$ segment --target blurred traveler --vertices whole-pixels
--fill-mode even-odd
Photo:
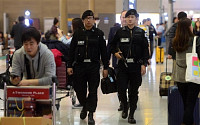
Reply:
[[[108,38],[108,43],[107,47],[108,51],[108,57],[109,61],[111,57],[111,51],[110,44],[113,39],[115,34],[116,34],[117,30],[118,30],[122,27],[126,26],[126,22],[125,15],[127,11],[125,9],[123,12],[122,10],[120,17],[121,25],[118,25],[110,28],[110,30]],[[117,74],[118,69],[117,64],[117,59],[116,57],[112,55],[112,68],[113,66],[116,74]],[[123,110],[121,102],[119,97],[119,93],[118,92],[118,96],[120,104],[120,105],[118,109],[118,111],[122,111]]]
[[[177,22],[176,24],[175,22],[169,30],[169,35],[167,37],[169,38],[170,44],[169,42],[168,53],[168,58],[170,59],[174,59],[175,61],[176,57],[176,54],[174,50],[173,51],[172,41],[175,36],[177,26]],[[180,20],[187,17],[187,14],[184,12],[182,11],[178,13],[178,20]]]
[[[161,42],[163,33],[165,29],[164,24],[165,23],[160,23],[157,30],[158,40],[158,44],[157,42],[158,46],[161,46]]]
[[[157,34],[156,30],[153,25],[152,26],[151,19],[149,18],[147,18],[147,25],[149,28],[149,33],[150,47],[150,59],[151,59],[153,54],[154,48],[154,35],[157,36]]]
[[[0,32],[0,45],[5,45],[5,41],[4,34],[1,30]]]
[[[138,26],[143,29],[145,32],[145,36],[147,39],[149,43],[149,29],[147,19],[143,19],[142,23],[144,24]]]
[[[55,17],[53,21],[53,24],[50,30],[50,34],[51,34],[50,36],[50,40],[57,40],[59,36],[58,33],[57,29],[59,26],[59,22],[58,18]]]
[[[173,19],[173,24],[178,23],[178,19],[179,18],[175,17]]]
[[[5,40],[4,35],[2,31],[0,31],[0,55],[1,57],[3,55],[3,51],[2,51],[4,47],[5,43]]]
[[[74,18],[72,21],[71,29],[72,31],[72,36],[74,32],[79,29],[84,27],[83,22],[81,18]],[[60,38],[62,42],[66,45],[67,45],[68,48],[70,48],[71,41],[73,36],[71,38],[67,39],[65,35],[63,35],[62,29],[61,31],[58,27],[58,33],[61,38]],[[78,108],[82,108],[83,106],[79,103],[80,104],[76,103],[78,104],[74,104],[72,108],[74,109]],[[69,76],[69,83],[71,79],[72,82],[73,80],[73,78]],[[70,88],[70,85],[67,87]]]
[[[82,28],[84,27],[83,22],[81,18],[74,18],[72,21],[71,29],[72,31],[72,35],[77,29]],[[66,37],[63,33],[61,29],[60,31],[59,27],[58,30],[57,28],[60,39],[63,43],[67,45],[68,49],[70,46],[70,42],[71,44],[72,37],[68,39]]]
[[[14,25],[13,25],[12,29],[10,35],[11,33],[11,38],[14,38],[14,45],[16,50],[22,47],[22,40],[21,39],[23,31],[26,27],[25,23],[25,19],[24,16],[20,16],[18,17],[19,23]]]
[[[183,124],[181,125],[194,125],[194,116],[193,118],[195,103],[196,105],[196,100],[197,100],[200,89],[200,85],[195,83],[185,81],[186,67],[187,67],[186,62],[186,53],[191,53],[192,51],[194,35],[193,34],[193,29],[191,24],[192,22],[191,20],[187,18],[184,18],[178,22],[176,32],[175,37],[173,41],[173,47],[176,53],[176,67],[174,80],[177,82],[178,88],[179,91],[182,97],[183,102],[184,106]],[[196,49],[198,56],[199,59],[200,57],[200,39],[198,36],[196,43]]]
[[[167,36],[169,36],[169,32],[171,28],[172,27],[168,28],[165,32],[164,35],[166,39],[166,52],[168,52],[168,50],[170,42],[170,38]],[[173,23],[174,24],[178,22],[178,18],[176,16],[175,18],[174,16],[172,25],[173,27]]]
[[[197,21],[195,22],[194,35],[199,36],[200,36],[200,21]]]
[[[139,22],[138,24],[139,20],[139,14],[137,14],[136,17],[136,21],[135,26],[139,26]]]

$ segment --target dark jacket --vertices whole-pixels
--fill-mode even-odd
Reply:
[[[73,35],[73,37],[70,46],[69,56],[68,67],[71,68],[73,63],[75,62],[77,63],[85,61],[83,60],[85,59],[89,59],[93,62],[99,62],[100,60],[100,55],[104,66],[104,70],[108,68],[108,60],[107,53],[106,42],[104,38],[104,33],[99,29],[94,27],[89,30],[84,29],[86,28],[77,29]]]
[[[23,31],[26,27],[27,26],[23,23],[21,22],[17,24],[12,27],[12,30],[10,34],[11,34],[11,38],[14,38],[14,44],[15,48],[20,48],[22,46],[22,42],[21,39]]]
[[[153,25],[151,24],[149,27],[148,25],[149,29],[149,37],[150,41],[153,41],[153,35],[154,33],[156,37],[157,35],[157,33]]]
[[[108,53],[108,57],[109,61],[111,57],[111,45],[110,45],[113,39],[115,34],[116,34],[117,30],[121,29],[120,28],[120,26],[113,26],[115,27],[111,27],[110,30],[108,38],[108,42],[107,49]],[[113,67],[117,67],[117,58],[114,56],[113,55],[112,61],[112,65]]]
[[[195,34],[193,35],[200,36],[200,31],[197,31],[195,28],[193,32]]]
[[[67,59],[69,51],[68,47],[63,43],[61,41],[55,40],[43,40],[42,43],[46,44],[49,49],[56,49],[60,51],[64,56],[63,57],[63,61],[67,62]]]
[[[175,37],[177,26],[179,24],[176,23],[172,25],[172,26],[169,30],[168,34],[166,35],[169,39],[169,43],[168,54],[173,56],[172,57],[175,61],[176,57],[176,54],[175,49],[174,51],[172,44],[174,36]]]
[[[135,63],[129,65],[129,69],[134,70],[133,68],[137,68],[138,70],[136,71],[140,70],[142,64],[146,66],[148,62],[149,57],[148,44],[147,38],[145,36],[145,31],[140,28],[135,26],[133,29],[129,29],[126,25],[125,27],[119,29],[116,33],[112,42],[111,43],[111,50],[113,54],[114,54],[120,50],[125,58],[133,58]],[[132,41],[132,46],[131,44]],[[130,51],[129,49],[130,47]],[[119,62],[120,64],[120,61]]]

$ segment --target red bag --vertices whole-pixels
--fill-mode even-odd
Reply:
[[[55,62],[57,67],[61,66],[62,62],[61,55],[62,57],[62,54],[59,50],[55,49],[51,49],[52,53],[54,54]]]

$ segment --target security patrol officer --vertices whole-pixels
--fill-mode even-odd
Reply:
[[[138,15],[137,11],[134,9],[130,9],[126,14],[125,16],[127,24],[127,26],[120,28],[116,33],[112,42],[111,43],[111,50],[113,54],[117,57],[119,70],[117,75],[118,89],[118,90],[123,106],[122,118],[126,119],[128,116],[128,122],[132,124],[136,124],[136,120],[134,118],[134,113],[137,107],[138,95],[139,91],[138,90],[142,82],[142,77],[146,72],[146,68],[149,56],[148,47],[148,43],[144,30],[136,26],[135,25],[136,19]],[[126,94],[128,88],[128,92],[130,107],[129,118],[128,115],[128,109],[127,96]]]
[[[89,10],[87,10],[82,14],[82,19],[84,24],[84,28],[83,28],[76,30],[71,41],[69,55],[68,68],[67,70],[69,75],[75,74],[74,75],[74,88],[76,92],[78,100],[83,107],[82,112],[81,110],[80,117],[81,119],[85,119],[87,115],[87,111],[89,111],[88,118],[88,124],[92,125],[96,123],[95,122],[93,118],[93,112],[95,112],[97,105],[97,89],[99,85],[100,77],[99,71],[100,69],[100,55],[104,66],[103,74],[103,78],[108,76],[108,71],[107,69],[109,65],[107,54],[106,42],[104,38],[104,33],[100,30],[99,29],[94,27],[94,21],[95,23],[93,11]],[[87,85],[89,92],[87,96]],[[74,66],[73,68],[71,67]]]

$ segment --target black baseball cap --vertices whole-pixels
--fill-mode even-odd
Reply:
[[[86,10],[82,15],[82,20],[83,20],[88,16],[93,16],[94,19],[94,13],[90,10]]]
[[[134,16],[139,17],[139,15],[135,9],[131,9],[129,10],[128,10],[125,16],[125,18],[129,16],[130,15],[136,15]]]

